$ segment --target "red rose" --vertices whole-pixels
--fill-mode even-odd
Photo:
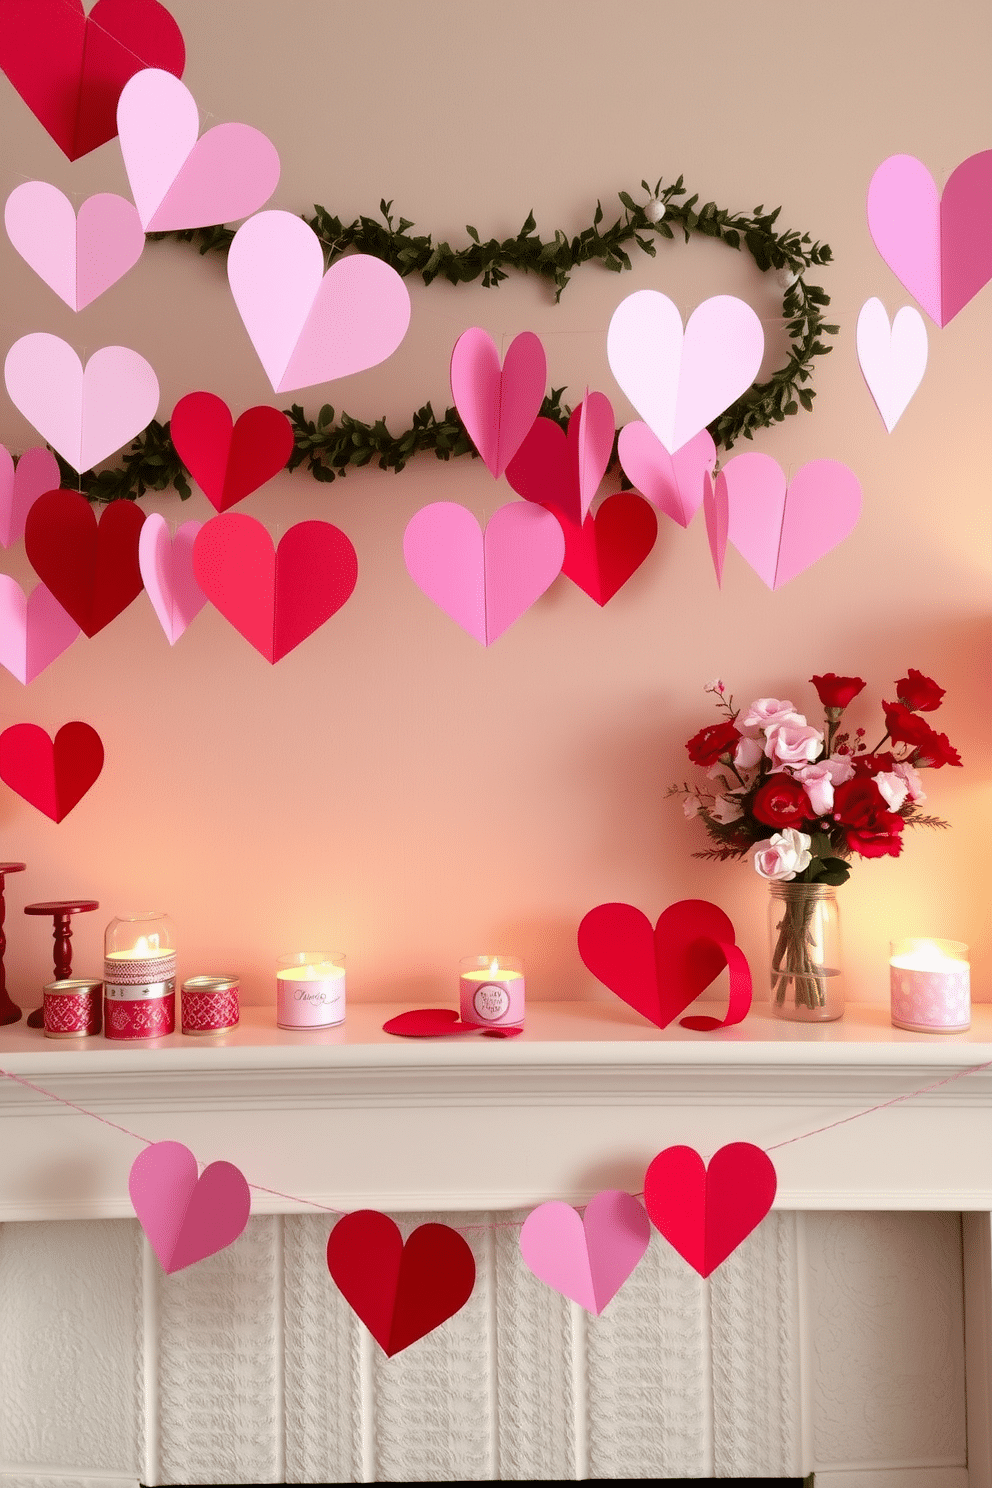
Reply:
[[[770,777],[758,790],[751,805],[752,814],[760,821],[776,828],[797,827],[805,820],[813,816],[809,797],[801,784],[791,776],[781,773]]]
[[[902,702],[890,703],[883,701],[882,705],[888,734],[895,743],[903,742],[916,746],[926,744],[935,733],[928,723],[909,710]]]
[[[923,767],[939,768],[946,764],[961,766],[962,760],[957,750],[951,744],[946,734],[931,731],[926,742],[918,746],[913,757],[914,763]]]
[[[857,777],[873,777],[878,773],[891,772],[895,763],[895,757],[891,751],[887,751],[879,753],[874,753],[852,756],[851,763]]]
[[[931,679],[914,669],[910,668],[906,677],[895,682],[898,700],[912,711],[933,711],[939,707],[946,690],[940,687]]]
[[[840,677],[831,672],[820,676],[814,675],[810,680],[816,689],[821,703],[826,709],[835,709],[841,713],[864,688],[866,684],[862,679],[851,677]]]
[[[894,820],[898,825],[898,829],[894,829],[892,833],[867,831],[856,829],[847,829],[845,835],[848,849],[864,857],[873,858],[887,855],[895,857],[900,855],[903,846],[902,831],[902,818],[895,815]]]
[[[898,856],[901,851],[901,835],[904,824],[902,817],[890,811],[873,780],[869,778],[856,777],[837,786],[835,791],[833,817],[843,827],[847,848],[865,857]]]
[[[702,729],[687,742],[686,747],[690,760],[695,764],[705,767],[713,766],[724,756],[732,754],[737,742],[742,737],[733,720],[729,719],[722,722],[710,725]]]

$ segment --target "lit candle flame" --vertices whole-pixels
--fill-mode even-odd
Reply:
[[[489,976],[492,978],[496,978],[499,972],[498,957],[493,957],[490,963]]]

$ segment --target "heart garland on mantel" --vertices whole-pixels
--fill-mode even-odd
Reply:
[[[645,1206],[654,1226],[700,1275],[707,1278],[749,1235],[771,1209],[778,1187],[774,1164],[763,1150],[745,1141],[720,1147],[707,1165],[693,1148],[675,1145],[658,1154],[647,1168],[644,1183]]]
[[[249,1185],[238,1168],[227,1161],[212,1162],[200,1174],[195,1154],[183,1144],[170,1140],[150,1144],[133,1162],[129,1177],[129,1195],[141,1226],[164,1271],[170,1275],[212,1255],[232,1244],[244,1230],[250,1216],[251,1203]]]
[[[61,489],[46,492],[34,502],[25,522],[25,551],[34,570],[85,634],[92,638],[132,602],[144,588],[139,562],[139,541],[146,514],[134,502],[118,501],[105,506],[98,521],[94,508],[80,493]]]
[[[522,1225],[519,1248],[526,1264],[537,1278],[598,1317],[636,1268],[650,1244],[650,1226],[645,1210],[630,1193],[609,1189],[592,1197],[581,1216],[567,1203],[551,1200],[533,1210]]]

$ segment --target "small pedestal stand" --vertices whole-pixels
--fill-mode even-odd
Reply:
[[[29,915],[53,916],[54,925],[53,933],[54,943],[54,980],[66,980],[72,977],[71,954],[71,918],[74,913],[94,911],[100,907],[98,901],[88,900],[72,900],[37,903],[25,906],[24,912]],[[27,1016],[27,1027],[40,1028],[44,1026],[44,1008],[36,1008]]]
[[[5,907],[4,889],[6,875],[25,870],[26,864],[19,862],[0,863],[0,1027],[17,1022],[21,1016],[21,1010],[11,999],[6,988],[6,974],[4,966],[4,956],[6,948],[6,937],[4,931]]]

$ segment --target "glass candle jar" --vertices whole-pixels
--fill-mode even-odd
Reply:
[[[105,933],[104,980],[104,1028],[107,1039],[128,1040],[153,1038],[173,1033],[175,1028],[175,994],[176,960],[174,927],[168,916],[158,911],[147,911],[135,915],[119,917],[110,922]]]
[[[967,945],[956,940],[908,938],[890,944],[890,973],[891,1019],[894,1026],[911,1031],[952,1033],[966,1031],[971,1025],[970,970]]]
[[[525,984],[522,961],[518,958],[504,955],[486,955],[461,958],[460,963],[460,1015],[463,1022],[486,1027],[510,1026],[523,1027],[525,1011]]]
[[[331,1027],[343,1023],[345,1016],[345,956],[338,952],[315,951],[291,953],[277,957],[277,1027],[288,1029],[315,1029]]]

